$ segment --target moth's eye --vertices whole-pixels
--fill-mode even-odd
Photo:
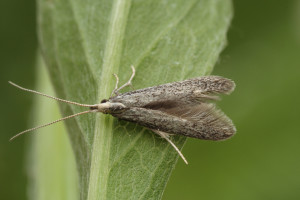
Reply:
[[[100,102],[103,103],[105,103],[109,100],[105,99],[104,99]]]

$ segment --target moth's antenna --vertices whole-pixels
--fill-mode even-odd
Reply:
[[[188,163],[186,159],[176,145],[170,140],[168,136],[169,134],[166,133],[161,131],[151,129],[151,130],[159,135],[163,138],[167,140],[177,152],[179,155],[183,160],[187,165]]]
[[[22,87],[10,81],[8,81],[10,84],[22,90],[36,94],[43,96],[59,101],[67,103],[76,105],[84,107],[92,107],[96,105],[91,105],[78,103],[76,102],[66,100],[55,97],[45,94],[42,93],[37,91],[25,88]]]
[[[11,137],[9,141],[11,141],[17,137],[25,133],[38,129],[51,125],[64,120],[78,116],[84,114],[92,112],[96,112],[96,110],[88,110],[86,111],[85,111],[71,115],[67,116],[62,118],[46,124],[39,126],[29,129],[26,130],[21,132],[16,135],[12,137]]]

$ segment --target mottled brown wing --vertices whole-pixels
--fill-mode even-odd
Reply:
[[[111,113],[112,115],[121,119],[134,122],[151,129],[162,131],[168,133],[178,134],[201,139],[210,140],[222,140],[231,137],[236,131],[232,121],[211,102],[219,99],[218,94],[229,94],[234,90],[235,86],[234,82],[225,78],[217,76],[208,76],[152,87],[125,93],[108,100],[113,103],[117,102],[125,105],[128,109],[121,113]]]
[[[229,94],[233,91],[235,87],[235,83],[231,80],[223,77],[217,76],[203,76],[205,77],[200,77],[182,81],[160,85],[142,89],[129,92],[118,95],[110,98],[109,101],[112,103],[121,103],[127,107],[144,107],[154,102],[162,101],[175,100],[185,102],[187,103],[191,101],[199,101],[204,102],[208,100],[218,100],[218,94]]]

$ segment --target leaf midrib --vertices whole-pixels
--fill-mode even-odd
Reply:
[[[122,44],[129,11],[131,3],[131,1],[116,0],[113,4],[112,12],[110,18],[111,18],[108,31],[108,36],[104,54],[101,78],[99,81],[101,88],[98,89],[98,99],[103,99],[108,97],[113,87],[111,76],[113,72],[117,73],[118,71],[122,49]],[[91,161],[91,169],[88,192],[88,200],[106,199],[107,193],[107,186],[109,174],[109,166],[110,148],[112,140],[112,131],[113,119],[109,116],[101,115],[96,118],[96,123]]]

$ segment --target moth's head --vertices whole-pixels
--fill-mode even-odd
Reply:
[[[120,113],[126,110],[127,108],[124,104],[120,103],[116,103],[108,102],[110,101],[105,99],[101,101],[101,103],[94,106],[90,107],[91,110],[96,110],[105,114],[111,114]]]

